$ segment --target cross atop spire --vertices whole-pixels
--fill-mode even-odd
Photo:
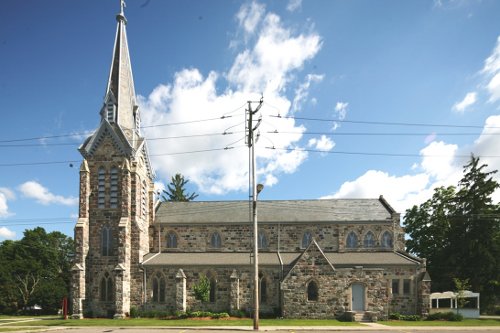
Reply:
[[[123,17],[124,15],[124,9],[126,6],[125,0],[120,0],[120,13]]]

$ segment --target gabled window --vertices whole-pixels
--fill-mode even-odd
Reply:
[[[374,232],[368,231],[370,232],[366,233],[363,241],[363,244],[365,248],[370,248],[375,246],[375,237],[373,233]]]
[[[152,289],[153,293],[152,298],[153,302],[159,302],[157,303],[165,302],[165,287],[166,283],[165,282],[165,278],[159,273],[157,273],[153,278],[152,284],[153,284]]]
[[[302,248],[304,248],[308,247],[312,240],[312,233],[309,231],[305,231],[303,235],[301,245]]]
[[[113,208],[118,208],[118,170],[116,167],[112,167],[110,171],[110,207]]]
[[[105,197],[106,195],[105,190],[106,172],[104,168],[100,167],[98,170],[98,191],[97,196],[98,204],[98,208],[105,208]]]
[[[102,278],[100,282],[99,290],[100,300],[100,301],[104,302],[108,302],[113,301],[113,283],[112,278],[108,272],[106,272]]]
[[[357,248],[358,246],[358,238],[355,232],[351,231],[348,235],[346,241],[346,247],[352,249]]]
[[[167,234],[166,238],[167,244],[167,248],[176,248],[178,247],[177,236],[175,232],[171,231],[170,230]]]
[[[389,231],[385,231],[382,235],[381,243],[383,248],[392,248],[393,246],[393,239],[392,235]]]
[[[259,230],[258,235],[258,249],[266,249],[268,246],[268,241],[265,233],[264,232],[264,231]]]
[[[221,241],[221,237],[219,233],[217,232],[213,232],[211,236],[211,240],[210,243],[212,248],[221,248],[222,244]]]
[[[310,301],[318,301],[318,287],[317,283],[313,280],[309,282],[307,286],[307,300]]]
[[[103,226],[101,230],[101,255],[104,256],[110,256],[112,251],[111,245],[112,237],[111,232],[111,228],[107,226]]]

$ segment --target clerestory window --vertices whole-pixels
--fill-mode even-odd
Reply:
[[[212,248],[221,248],[222,246],[221,237],[219,233],[217,232],[213,232],[211,236],[211,240],[210,243]]]
[[[263,231],[260,230],[258,233],[258,249],[266,249],[268,246],[268,241],[266,235]]]
[[[370,248],[375,246],[375,237],[373,233],[374,232],[369,231],[365,236],[363,242],[364,247],[366,248]]]
[[[308,247],[312,240],[312,233],[309,231],[305,231],[303,235],[301,245],[302,248],[304,248]]]
[[[177,236],[175,232],[171,231],[170,230],[167,234],[166,238],[167,248],[177,248],[178,246]]]
[[[382,237],[381,241],[382,247],[387,248],[392,248],[393,246],[393,239],[392,235],[389,231],[385,231],[382,236]]]
[[[346,247],[352,249],[357,248],[358,246],[358,238],[355,232],[351,231],[348,235],[346,241]]]

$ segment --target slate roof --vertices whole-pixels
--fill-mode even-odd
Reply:
[[[382,197],[378,199],[335,199],[313,200],[292,200],[258,201],[258,220],[263,223],[294,222],[318,223],[325,222],[352,222],[389,221],[394,210],[389,205]],[[249,201],[193,201],[189,202],[162,202],[157,209],[155,219],[156,223],[171,224],[211,224],[248,223],[251,219]]]
[[[153,266],[172,266],[176,267],[191,266],[229,266],[252,265],[250,252],[173,252],[169,253],[149,253],[144,258],[144,266],[148,267]],[[403,254],[392,252],[356,252],[342,253],[324,252],[325,255],[334,267],[351,267],[355,266],[374,267],[378,267],[392,265],[408,265],[412,266],[418,263],[418,262]],[[275,252],[261,252],[259,255],[259,266],[274,265],[280,265],[278,254]],[[284,265],[292,265],[301,253],[297,252],[280,253]]]

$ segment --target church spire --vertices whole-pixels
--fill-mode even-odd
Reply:
[[[103,108],[101,112],[102,119],[112,123],[118,124],[129,141],[134,141],[139,133],[140,122],[139,121],[139,112],[136,100],[135,91],[132,72],[126,30],[127,21],[124,14],[124,10],[125,4],[124,0],[120,0],[120,13],[116,15],[117,27],[112,60],[106,91]]]

